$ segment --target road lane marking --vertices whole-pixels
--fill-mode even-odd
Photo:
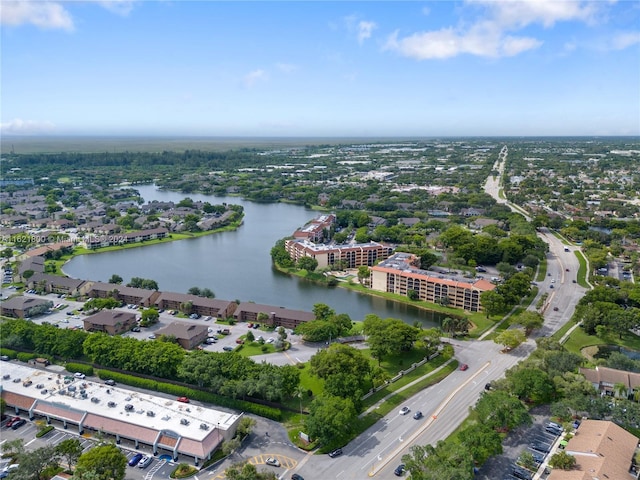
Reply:
[[[435,422],[441,411],[445,408],[458,392],[470,383],[474,378],[491,365],[491,361],[487,361],[482,368],[457,388],[446,398],[441,403],[436,409],[432,415],[423,426],[410,435],[408,443],[412,443],[415,439],[430,427],[433,422]],[[375,476],[378,472],[393,460],[405,446],[405,445],[401,439],[401,444],[393,452],[393,453],[385,457],[378,465],[374,465],[368,475],[371,477]]]

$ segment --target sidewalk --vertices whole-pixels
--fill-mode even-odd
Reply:
[[[430,377],[438,372],[450,363],[456,359],[452,357],[443,364],[427,374],[409,383],[390,393],[377,402],[359,415],[359,418],[362,418],[368,414],[374,411],[387,400],[398,393]]]

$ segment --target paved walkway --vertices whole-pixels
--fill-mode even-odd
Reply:
[[[426,379],[435,374],[441,370],[450,363],[456,359],[452,357],[443,364],[432,371],[407,384],[392,392],[387,395],[360,414],[359,419],[370,413],[374,411],[387,400],[398,393]]]

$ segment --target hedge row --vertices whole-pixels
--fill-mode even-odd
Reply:
[[[5,355],[9,357],[11,359],[13,359],[17,357],[17,352],[14,350],[6,348],[0,348],[0,355]]]
[[[51,431],[54,430],[55,427],[52,425],[48,425],[41,430],[36,433],[36,437],[40,438],[41,437],[42,437]]]
[[[97,375],[102,379],[112,379],[118,383],[136,387],[161,392],[177,396],[186,396],[192,399],[208,403],[238,410],[254,414],[277,421],[281,421],[282,415],[281,410],[276,408],[238,399],[231,398],[182,386],[150,379],[142,378],[131,375],[105,370],[98,370]]]
[[[28,363],[29,361],[39,357],[38,354],[31,353],[19,352],[16,356],[17,359],[22,362]]]

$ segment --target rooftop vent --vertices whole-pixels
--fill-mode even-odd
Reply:
[[[44,384],[37,384],[36,387],[37,389],[41,389],[44,388]]]
[[[4,376],[3,374],[3,378],[2,376],[3,380],[11,379],[10,378],[10,374],[5,374]]]
[[[154,411],[150,411],[150,410],[146,412],[147,416],[152,417],[156,416],[155,415],[155,412]]]
[[[112,407],[116,407],[117,403],[116,405],[116,402],[110,401],[109,403],[108,401],[108,406],[114,408]]]
[[[200,424],[200,429],[207,430],[209,429],[209,426],[207,424],[203,423]]]
[[[43,395],[48,393],[48,390],[46,389],[44,389],[40,391],[41,395],[42,393]]]
[[[180,420],[181,425],[189,425],[190,421],[184,418]]]
[[[92,403],[96,403],[96,404],[100,402],[100,399],[97,397],[92,397],[91,400]]]
[[[134,406],[130,404],[126,404],[128,405],[125,405],[124,409],[126,410],[124,411],[132,411],[134,408]]]

